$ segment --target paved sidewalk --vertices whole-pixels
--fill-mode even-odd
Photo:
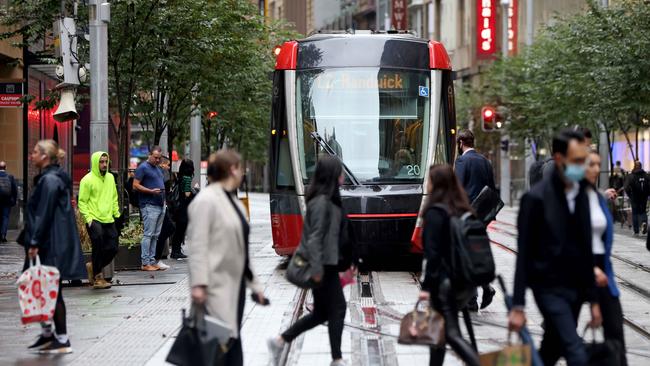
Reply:
[[[14,243],[0,244],[0,333],[2,337],[0,344],[0,365],[140,365],[145,363],[178,327],[180,323],[180,309],[186,304],[188,291],[187,287],[186,262],[172,260],[166,261],[172,268],[163,272],[120,271],[115,274],[112,282],[121,284],[107,290],[95,290],[89,287],[64,287],[63,292],[67,310],[68,331],[74,352],[68,356],[46,357],[30,353],[26,349],[40,333],[39,324],[21,325],[15,285],[16,277],[22,267],[25,249]]]
[[[38,325],[21,326],[15,286],[16,275],[23,265],[23,248],[13,243],[0,245],[0,365],[165,365],[165,359],[181,324],[180,309],[189,305],[186,261],[165,261],[173,267],[165,272],[148,273],[137,271],[117,272],[113,281],[123,284],[104,291],[86,287],[64,288],[64,294],[68,311],[68,328],[75,353],[57,358],[41,357],[27,352],[26,348],[39,333]],[[272,304],[268,307],[257,306],[247,299],[242,334],[246,365],[269,365],[265,340],[288,326],[298,299],[298,290],[285,280],[283,267],[284,259],[276,255],[271,246],[271,237],[268,195],[251,194],[251,262]],[[428,364],[428,350],[424,347],[397,345],[392,336],[373,336],[346,326],[343,337],[343,352],[350,365],[413,365]],[[409,272],[373,272],[379,323],[388,335],[398,334],[398,319],[413,307],[419,288]],[[505,329],[507,316],[500,289],[492,306],[473,316],[480,352],[488,352],[504,345],[507,333]],[[320,326],[295,340],[288,365],[328,366],[330,361],[327,327]],[[650,266],[650,254],[645,249],[645,240],[617,233],[614,251],[620,257],[645,266]],[[650,329],[649,300],[628,288],[623,288],[622,300],[625,313],[646,329]],[[504,208],[489,236],[494,240],[511,248],[516,248],[516,208]],[[643,364],[650,359],[649,342],[626,326],[630,365]],[[650,274],[617,259],[614,265],[618,275],[642,289],[650,292]],[[510,252],[494,247],[495,262],[508,287],[512,288],[515,256]],[[346,297],[349,302],[347,322],[357,324],[361,316],[356,284],[345,289]],[[541,318],[529,293],[528,298],[529,324],[535,338],[539,342]],[[444,365],[461,365],[454,353],[449,352]],[[583,311],[580,323],[586,322],[587,312]]]

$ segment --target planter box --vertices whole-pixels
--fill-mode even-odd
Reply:
[[[140,245],[135,246],[131,249],[125,246],[120,245],[118,248],[118,252],[114,260],[115,270],[139,270],[141,267],[141,254]]]

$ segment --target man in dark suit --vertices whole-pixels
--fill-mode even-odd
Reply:
[[[455,163],[455,173],[468,196],[470,202],[473,202],[485,186],[495,189],[494,176],[492,166],[489,160],[474,149],[474,134],[469,130],[464,130],[459,132],[457,137],[458,157]],[[481,305],[481,309],[485,308],[491,303],[496,292],[493,287],[488,285],[483,287],[483,292]],[[478,294],[475,295],[468,305],[469,311],[478,311],[478,304],[477,300]]]
[[[517,332],[525,325],[526,319],[524,310],[526,289],[531,288],[538,307],[544,318],[545,331],[540,350],[540,355],[545,365],[553,365],[563,356],[569,366],[582,366],[588,363],[586,350],[576,328],[581,306],[586,300],[591,303],[592,326],[599,326],[602,321],[599,305],[596,301],[596,284],[593,270],[592,237],[589,202],[584,177],[586,160],[588,155],[584,137],[580,131],[564,130],[553,139],[553,157],[555,165],[551,176],[545,177],[522,197],[518,219],[518,245],[512,310],[509,316],[509,328]]]

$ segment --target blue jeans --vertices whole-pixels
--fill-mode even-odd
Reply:
[[[578,318],[583,301],[580,293],[577,289],[563,288],[535,288],[533,292],[538,307],[543,316],[545,324],[545,330],[539,353],[544,365],[555,365],[561,356],[565,357],[568,366],[586,366],[588,362],[588,357],[581,338],[576,330]]]
[[[10,206],[0,206],[0,238],[5,238],[7,233],[11,208]]]
[[[141,257],[142,265],[152,265],[156,263],[155,256],[156,246],[157,240],[161,230],[164,217],[165,207],[147,204],[140,208],[142,215],[144,229],[144,233],[141,245]]]

